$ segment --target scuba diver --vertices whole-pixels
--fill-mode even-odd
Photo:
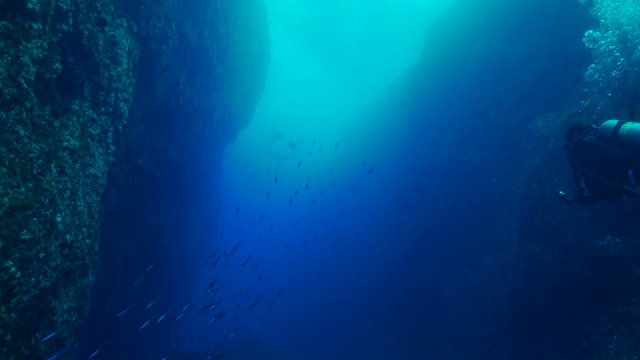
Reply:
[[[614,120],[607,120],[598,126],[581,121],[574,122],[566,132],[564,148],[568,155],[570,165],[572,169],[572,177],[575,184],[575,193],[572,197],[560,190],[559,195],[568,203],[580,203],[586,205],[597,203],[603,201],[621,201],[640,196],[640,187],[636,181],[636,177],[640,175],[640,124],[632,121]]]

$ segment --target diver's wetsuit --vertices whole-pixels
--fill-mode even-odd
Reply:
[[[606,200],[623,200],[627,197],[635,197],[639,195],[636,180],[640,180],[640,153],[623,148],[617,145],[602,140],[596,137],[595,132],[589,132],[575,138],[565,146],[573,173],[573,180],[576,185],[575,197],[566,199],[570,202],[579,202],[585,204],[591,204]]]

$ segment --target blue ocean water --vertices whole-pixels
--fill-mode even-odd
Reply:
[[[546,138],[529,136],[542,114],[563,112],[570,102],[579,102],[583,78],[591,60],[581,38],[594,22],[587,5],[572,0],[556,1],[329,1],[315,2],[267,0],[271,57],[266,87],[250,124],[232,142],[204,157],[215,170],[200,177],[162,179],[166,184],[189,183],[191,188],[162,206],[177,215],[137,233],[134,255],[119,263],[120,269],[108,268],[124,242],[117,228],[137,219],[111,219],[103,231],[102,260],[80,358],[141,359],[575,359],[576,330],[584,326],[582,315],[594,309],[586,302],[575,315],[566,310],[584,300],[582,292],[540,283],[550,279],[536,273],[538,264],[525,250],[535,239],[556,236],[538,229],[522,230],[544,211],[527,202],[533,182],[570,176],[563,157],[551,168],[561,173],[529,175],[536,156],[548,151],[549,142],[561,142],[561,135],[551,129]],[[546,302],[536,297],[558,299]]]

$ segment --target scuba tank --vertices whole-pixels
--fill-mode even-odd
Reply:
[[[628,122],[620,120],[607,120],[600,125],[597,131],[597,137],[607,142],[620,144],[622,146],[632,150],[640,150],[640,123],[632,122]]]

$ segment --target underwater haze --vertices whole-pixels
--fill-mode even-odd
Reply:
[[[636,0],[155,0],[0,1],[0,218],[0,359],[153,359],[282,360],[295,359],[592,360],[636,359],[640,353],[640,239],[638,191],[607,194],[591,204],[576,204],[586,180],[599,181],[618,191],[635,188],[634,172],[621,166],[624,185],[581,170],[573,153],[576,136],[564,138],[568,128],[593,136],[597,125],[609,119],[634,121],[640,94],[640,6]]]
[[[520,295],[514,263],[517,251],[511,239],[517,234],[520,211],[520,135],[538,107],[545,112],[556,111],[579,86],[587,62],[581,38],[589,21],[587,7],[574,1],[516,2],[350,0],[342,1],[269,0],[265,1],[270,55],[265,86],[249,123],[223,148],[211,174],[191,180],[202,204],[172,203],[184,219],[177,238],[168,240],[162,253],[140,255],[122,292],[136,292],[113,302],[105,318],[92,326],[110,322],[110,331],[89,338],[86,355],[98,349],[110,358],[127,358],[133,354],[147,358],[280,359],[460,359],[541,358],[534,333],[545,324],[532,322],[531,329],[520,331],[511,319],[528,318],[528,307],[510,314]],[[197,230],[204,225],[211,232],[203,237]],[[249,84],[251,76],[236,74]]]
[[[267,1],[271,58],[266,87],[251,123],[226,150],[220,180],[220,214],[216,222],[220,234],[224,234],[219,246],[229,249],[240,243],[239,251],[229,258],[229,270],[218,275],[226,294],[239,303],[241,310],[259,301],[254,310],[239,314],[242,330],[256,335],[263,341],[280,346],[303,358],[311,359],[346,358],[386,358],[418,356],[423,340],[412,330],[421,320],[406,315],[423,313],[419,305],[398,317],[401,295],[422,288],[419,272],[407,257],[413,246],[413,236],[406,236],[399,215],[409,211],[394,204],[397,163],[407,156],[401,150],[405,135],[392,114],[381,116],[378,106],[388,92],[418,61],[427,24],[442,12],[448,1],[323,1]]]

